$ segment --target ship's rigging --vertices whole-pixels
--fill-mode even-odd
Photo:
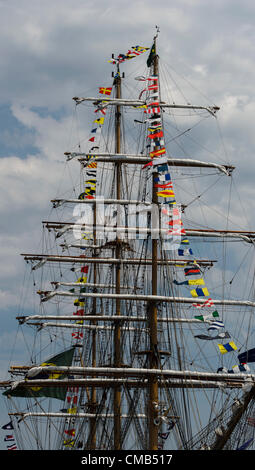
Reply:
[[[35,346],[42,333],[42,350],[48,337],[58,348],[61,343],[65,352],[43,359],[38,350],[28,366],[16,365],[10,367],[11,379],[0,383],[5,392],[17,434],[21,425],[30,430],[27,437],[19,437],[19,447],[77,449],[144,449],[157,450],[165,447],[181,449],[224,449],[241,447],[237,429],[244,429],[244,423],[253,412],[255,376],[245,362],[226,367],[221,360],[226,353],[244,350],[245,340],[238,348],[224,323],[225,317],[232,328],[241,308],[254,309],[255,301],[247,298],[211,298],[203,277],[217,265],[217,257],[211,259],[203,255],[195,258],[188,240],[220,240],[225,244],[234,241],[253,247],[255,232],[227,228],[215,229],[206,226],[185,228],[181,220],[188,205],[178,204],[169,170],[191,169],[213,171],[225,178],[231,177],[234,165],[166,156],[163,118],[165,110],[185,110],[191,113],[205,113],[214,118],[220,107],[170,103],[162,101],[156,33],[151,49],[138,46],[110,61],[116,66],[111,87],[101,87],[100,92],[104,97],[73,97],[76,105],[91,103],[97,113],[90,139],[91,150],[66,151],[67,162],[81,164],[82,192],[78,195],[51,199],[55,211],[71,208],[75,217],[85,215],[83,220],[62,219],[43,222],[43,227],[55,241],[46,242],[42,253],[23,254],[33,276],[42,270],[42,286],[37,292],[40,297],[40,312],[16,315],[21,328],[31,327],[35,332]],[[145,87],[136,100],[122,97],[123,78],[120,64],[148,51],[149,55],[147,62],[149,75],[138,77]],[[143,152],[129,152],[125,147],[124,115],[129,108],[144,113],[142,123],[150,143],[142,142]],[[102,138],[102,127],[109,113],[112,119],[113,143],[105,139],[106,151],[101,151],[96,137]],[[241,320],[249,329],[253,326],[251,316]],[[192,296],[179,293],[179,286],[189,289]],[[60,411],[54,402],[65,401]],[[203,345],[207,342],[210,353],[206,355]],[[250,431],[247,435],[250,446],[253,439]],[[89,220],[87,210],[90,206],[92,216]],[[70,313],[70,300],[75,311]],[[20,397],[20,406],[14,401]]]

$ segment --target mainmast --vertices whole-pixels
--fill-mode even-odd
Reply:
[[[158,400],[158,382],[152,377],[149,382],[149,404],[148,408],[149,418],[149,450],[158,450],[158,428],[156,418],[157,418]],[[149,322],[150,348],[149,363],[151,369],[158,369],[158,351],[157,312],[157,305],[156,301],[152,301],[148,310],[149,312]],[[158,239],[152,237],[152,264],[151,268],[152,280],[152,295],[157,295],[157,278],[158,256]],[[153,75],[158,77],[158,57],[156,54],[156,42],[157,34],[154,38],[154,42],[153,46],[154,50]],[[152,202],[154,206],[158,203],[157,189],[154,182],[154,178],[153,177],[152,198]],[[152,213],[152,225],[153,223],[153,211]]]

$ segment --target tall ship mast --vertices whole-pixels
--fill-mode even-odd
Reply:
[[[238,298],[230,289],[240,271],[240,265],[228,286],[226,274],[220,274],[230,266],[225,262],[230,242],[253,249],[255,232],[230,228],[229,212],[224,227],[215,229],[196,218],[197,203],[220,181],[222,189],[232,177],[234,165],[190,156],[183,149],[182,140],[203,121],[216,121],[219,107],[167,100],[163,91],[157,29],[152,46],[133,46],[127,53],[112,57],[109,61],[113,66],[112,83],[99,87],[97,96],[74,97],[75,113],[86,111],[92,127],[89,138],[65,153],[67,166],[76,169],[76,182],[61,195],[52,200],[51,220],[43,220],[43,245],[41,253],[23,253],[37,298],[34,312],[17,314],[18,327],[31,343],[27,364],[11,364],[9,379],[0,381],[8,412],[8,422],[1,428],[13,433],[13,449],[54,450],[228,450],[251,449],[254,445],[254,375],[252,368],[255,360],[253,315],[255,304],[252,288],[245,298],[245,292]],[[130,61],[141,61],[144,73],[133,78],[130,89],[123,71]],[[183,154],[175,157],[172,149],[177,141]],[[191,185],[198,190],[197,196],[191,199]],[[184,121],[184,128],[178,124],[181,117]],[[136,95],[130,98],[129,90]]]

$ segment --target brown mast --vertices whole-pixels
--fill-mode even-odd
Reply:
[[[114,389],[114,450],[120,450],[121,448],[121,387],[119,386]],[[114,367],[120,367],[121,363],[121,335],[120,324],[116,323],[114,331]],[[116,154],[121,153],[121,106],[117,105],[115,113],[115,148]],[[121,163],[117,162],[115,165],[116,191],[116,199],[121,200]],[[121,98],[121,79],[119,69],[119,65],[117,68],[117,73],[114,81],[116,93],[116,98]],[[116,280],[115,278],[116,289],[116,293],[120,295],[120,280],[121,268],[120,264],[117,264],[115,270]],[[121,259],[121,250],[119,240],[117,235],[116,240],[116,259]],[[116,315],[121,316],[120,299],[116,299]],[[117,213],[117,227],[119,224],[119,213]]]
[[[233,414],[231,418],[227,424],[227,428],[218,435],[215,441],[211,447],[211,450],[222,450],[229,440],[232,434],[239,422],[246,410],[251,400],[254,400],[255,396],[255,389],[253,385],[251,390],[244,395],[241,401],[237,404],[236,408],[233,412]]]
[[[157,409],[158,401],[158,384],[156,378],[151,378],[149,384],[149,407],[148,411],[149,415],[149,450],[158,450],[158,430],[157,419],[158,413]],[[157,324],[157,305],[155,301],[152,301],[149,310],[149,315],[150,347],[149,364],[151,369],[158,369],[158,351]],[[158,248],[158,240],[152,237],[152,295],[157,295],[157,270]],[[155,53],[153,65],[153,74],[158,77],[158,58],[156,54],[156,35],[154,38],[154,47]],[[157,188],[155,186],[154,179],[153,177],[152,200],[153,205],[158,204]],[[153,219],[153,211],[152,214],[152,224],[156,222]]]

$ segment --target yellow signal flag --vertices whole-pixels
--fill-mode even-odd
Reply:
[[[199,278],[201,279],[197,279],[189,280],[188,283],[190,285],[204,285],[205,283],[203,278]]]
[[[237,347],[233,341],[232,341],[228,343],[227,343],[223,345],[224,344],[218,344],[219,349],[221,353],[221,354],[225,354],[225,353],[233,351],[237,349]]]
[[[105,117],[104,119],[104,117],[101,117],[93,121],[94,123],[101,124],[101,126],[104,122]]]

